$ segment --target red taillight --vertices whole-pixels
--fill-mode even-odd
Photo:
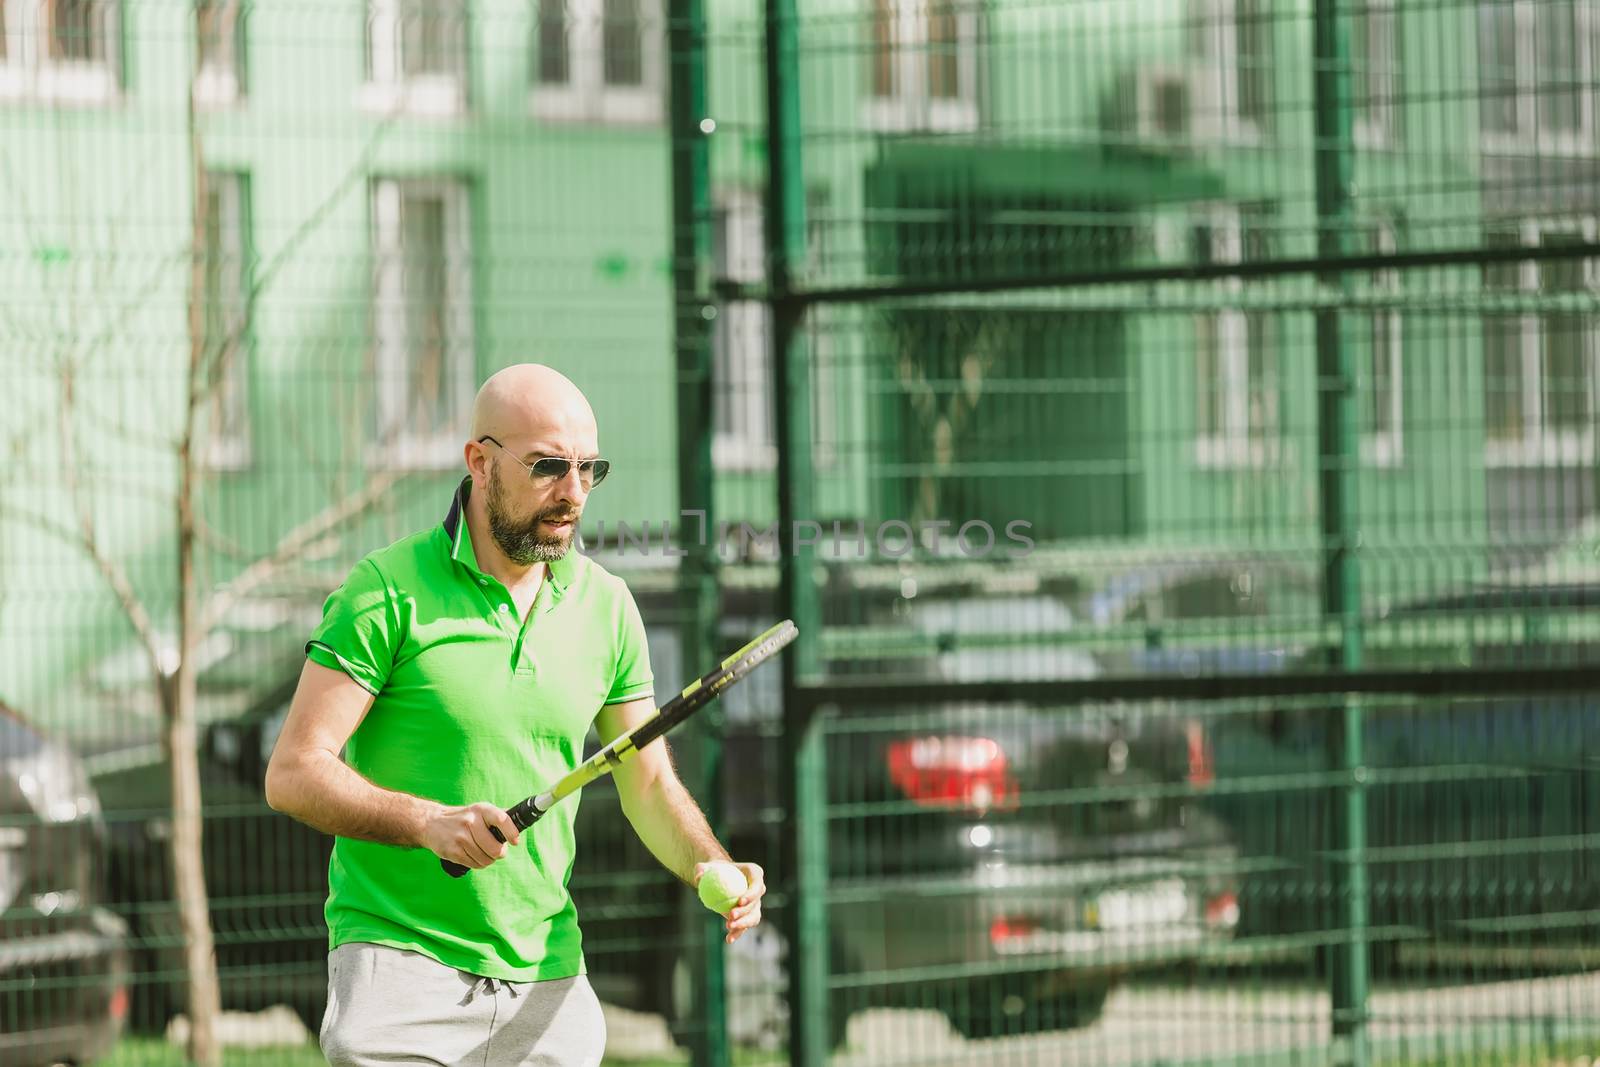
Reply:
[[[989,937],[992,945],[1027,937],[1037,933],[1041,928],[1040,922],[1024,916],[1008,916],[998,918],[992,921],[989,928]]]
[[[1186,727],[1188,771],[1187,780],[1189,784],[1198,788],[1210,787],[1214,782],[1215,778],[1211,749],[1202,724],[1197,721],[1190,721]]]
[[[990,738],[962,736],[930,736],[892,742],[887,749],[890,779],[909,798],[922,805],[985,811],[1012,807],[1016,803],[1018,788],[1008,769],[1006,757],[999,744]]]
[[[1237,896],[1234,892],[1225,892],[1208,899],[1205,908],[1205,919],[1207,926],[1214,928],[1225,928],[1230,929],[1238,925],[1240,918],[1240,911]]]

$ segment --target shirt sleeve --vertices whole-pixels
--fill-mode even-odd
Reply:
[[[610,694],[604,703],[613,704],[653,696],[654,684],[645,627],[632,595],[624,586],[619,623],[618,642],[618,655]]]
[[[325,601],[322,620],[306,645],[306,656],[320,665],[343,672],[374,695],[382,689],[391,671],[399,641],[400,629],[393,591],[378,568],[369,560],[362,560],[344,581]]]

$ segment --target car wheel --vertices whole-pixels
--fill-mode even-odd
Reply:
[[[785,964],[788,954],[788,941],[777,924],[762,924],[728,947],[726,959],[726,988],[731,991],[726,1003],[728,1034],[731,1045],[769,1052],[782,1050],[788,1042],[789,1013]],[[665,999],[669,1028],[676,1043],[687,1048],[691,1040],[692,1022],[687,1016],[692,992],[688,956],[679,954],[670,961],[669,991]],[[836,997],[829,1017],[831,1049],[844,1047],[848,1015]]]
[[[1089,1025],[1100,1017],[1110,990],[1107,985],[1039,992],[1037,977],[1008,975],[987,982],[972,983],[956,993],[955,1006],[948,1011],[951,1024],[965,1039],[974,1040],[1077,1028]]]

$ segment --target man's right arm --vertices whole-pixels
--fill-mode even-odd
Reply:
[[[345,674],[308,660],[267,767],[266,801],[274,809],[331,835],[408,847],[426,847],[441,857],[474,868],[483,868],[506,854],[507,845],[495,840],[489,827],[498,827],[508,843],[517,845],[520,835],[506,812],[487,802],[453,807],[374,785],[344,762],[339,753],[373,704],[373,695]]]

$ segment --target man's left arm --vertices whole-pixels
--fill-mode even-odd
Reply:
[[[701,810],[677,776],[663,738],[642,748],[634,758],[616,767],[613,774],[624,813],[641,840],[662,865],[691,887],[697,886],[706,865],[712,862],[735,862],[751,885],[726,918],[727,940],[730,944],[761,921],[761,899],[765,892],[764,873],[758,864],[733,861],[711,830]],[[602,744],[607,744],[655,714],[653,699],[647,698],[604,705],[595,721]]]

